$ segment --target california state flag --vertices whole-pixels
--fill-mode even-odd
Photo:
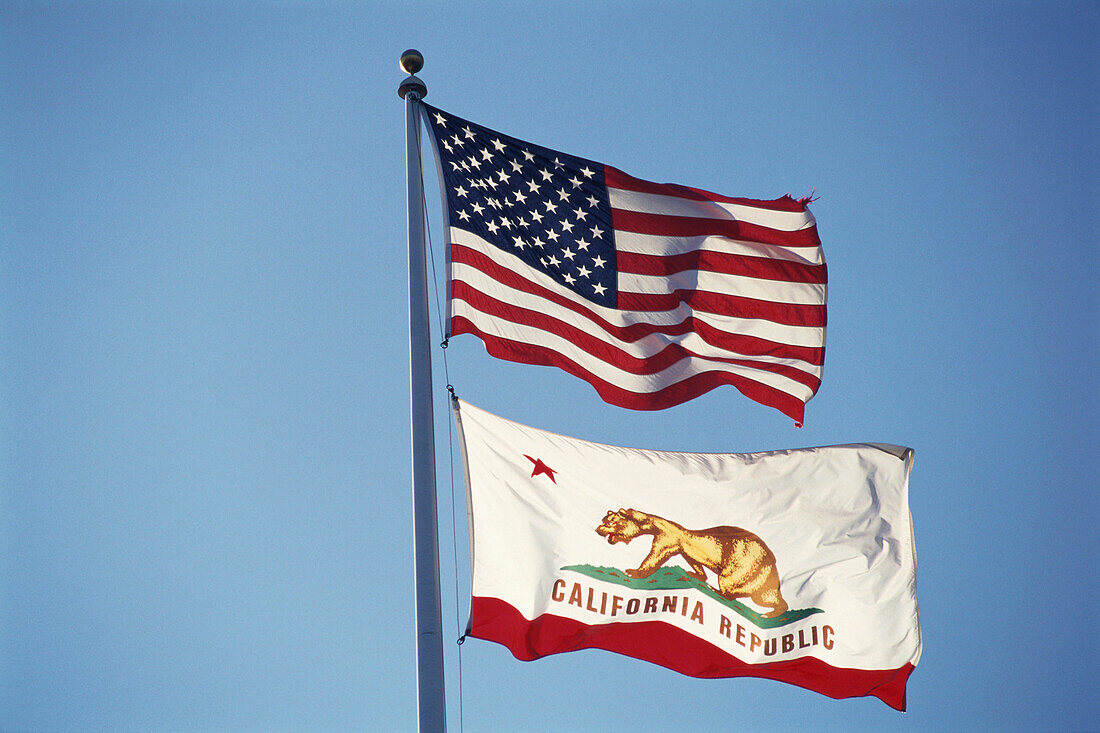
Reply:
[[[600,648],[656,663],[687,675],[706,678],[752,676],[784,681],[836,698],[872,695],[904,711],[906,682],[921,654],[921,640],[915,590],[915,557],[907,495],[912,450],[888,445],[861,444],[746,454],[700,454],[633,449],[588,442],[520,425],[459,401],[455,413],[463,443],[471,527],[472,579],[471,636],[504,644],[521,661],[584,648]]]

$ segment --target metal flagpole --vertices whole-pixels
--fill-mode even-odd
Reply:
[[[426,94],[426,85],[414,75],[423,67],[423,56],[412,48],[401,55],[400,65],[409,75],[397,89],[406,106],[410,341],[410,357],[415,586],[418,730],[425,733],[445,730],[446,718],[442,640],[442,618],[440,597],[431,362],[423,191],[420,151],[420,101]]]

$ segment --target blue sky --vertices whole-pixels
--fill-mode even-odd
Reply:
[[[448,717],[453,730],[826,729],[1088,729],[1097,726],[1095,478],[1098,273],[1090,209],[1097,204],[1097,6],[1092,3],[522,3],[15,3],[0,4],[0,730],[410,730],[415,724],[407,342],[404,135],[396,58],[410,45],[423,51],[429,102],[522,139],[608,163],[639,177],[758,198],[811,193],[830,271],[829,331],[823,388],[807,407],[805,428],[725,387],[661,413],[636,413],[602,404],[588,385],[561,372],[492,360],[471,335],[435,352]],[[444,369],[464,399],[507,418],[587,439],[657,449],[738,452],[864,441],[902,443],[916,450],[911,495],[925,653],[910,682],[906,715],[870,699],[835,701],[767,680],[696,680],[629,658],[589,650],[522,664],[489,642],[452,643],[466,619],[468,567],[460,466],[444,398]],[[427,177],[435,262],[444,256],[438,191]]]

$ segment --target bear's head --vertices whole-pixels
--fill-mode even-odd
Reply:
[[[614,544],[620,542],[626,544],[642,533],[642,527],[634,517],[635,512],[631,509],[621,509],[617,511],[608,511],[600,524],[596,529],[596,533],[607,538],[608,544]]]

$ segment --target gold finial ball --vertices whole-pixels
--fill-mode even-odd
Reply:
[[[401,54],[400,61],[400,66],[407,74],[415,74],[423,68],[424,60],[422,54],[418,51],[414,49],[408,49]]]

